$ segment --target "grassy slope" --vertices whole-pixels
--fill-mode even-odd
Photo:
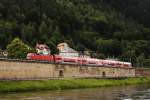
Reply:
[[[150,78],[130,78],[128,79],[119,80],[107,79],[71,79],[55,80],[48,80],[32,81],[1,81],[0,84],[0,92],[19,92],[30,91],[47,90],[60,90],[67,89],[84,88],[93,88],[97,87],[114,86],[119,86],[130,85],[134,85],[141,84],[150,83]]]

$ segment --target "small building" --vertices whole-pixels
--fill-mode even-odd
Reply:
[[[8,56],[8,52],[5,51],[0,49],[0,57],[7,57]]]
[[[79,57],[79,53],[75,50],[69,47],[70,46],[66,43],[61,43],[57,45],[57,49],[59,50],[59,55],[67,57]]]
[[[38,44],[37,42],[36,47],[37,53],[40,54],[47,55],[51,53],[51,51],[47,45],[45,44]]]

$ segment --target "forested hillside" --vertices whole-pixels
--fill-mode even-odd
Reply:
[[[66,42],[70,44],[74,48],[80,51],[86,50],[96,52],[99,57],[117,57],[123,60],[128,61],[136,62],[137,60],[146,59],[150,59],[150,13],[149,9],[150,1],[148,0],[0,0],[0,49],[6,49],[6,47],[16,36],[22,39],[24,43],[28,44],[29,46],[34,47],[37,42],[41,43],[45,43],[52,49],[52,53],[56,53],[56,45],[61,42]]]
[[[130,17],[131,17],[138,22],[144,25],[145,26],[150,26],[150,19],[149,21],[150,17],[150,11],[149,13],[150,5],[150,0],[124,0],[126,1],[119,0],[115,0],[115,2],[112,0],[102,0],[113,7],[117,10],[122,12],[125,16]]]

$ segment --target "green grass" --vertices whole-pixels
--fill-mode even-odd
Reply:
[[[119,86],[130,85],[134,85],[150,83],[150,78],[128,78],[126,79],[117,80],[109,79],[70,79],[54,80],[48,80],[32,81],[0,81],[0,92],[20,92],[31,91],[48,90],[60,90],[69,89],[86,88],[94,88],[98,87],[115,86]]]

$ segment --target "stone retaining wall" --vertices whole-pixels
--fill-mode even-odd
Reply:
[[[0,79],[36,79],[40,79],[57,78],[63,77],[66,78],[80,78],[95,77],[99,78],[108,77],[135,77],[135,69],[131,68],[117,68],[105,67],[87,66],[83,66],[67,64],[56,64],[44,63],[32,62],[28,62],[10,61],[0,60]]]
[[[141,68],[137,68],[136,67],[135,72],[136,77],[150,77],[150,69]]]

